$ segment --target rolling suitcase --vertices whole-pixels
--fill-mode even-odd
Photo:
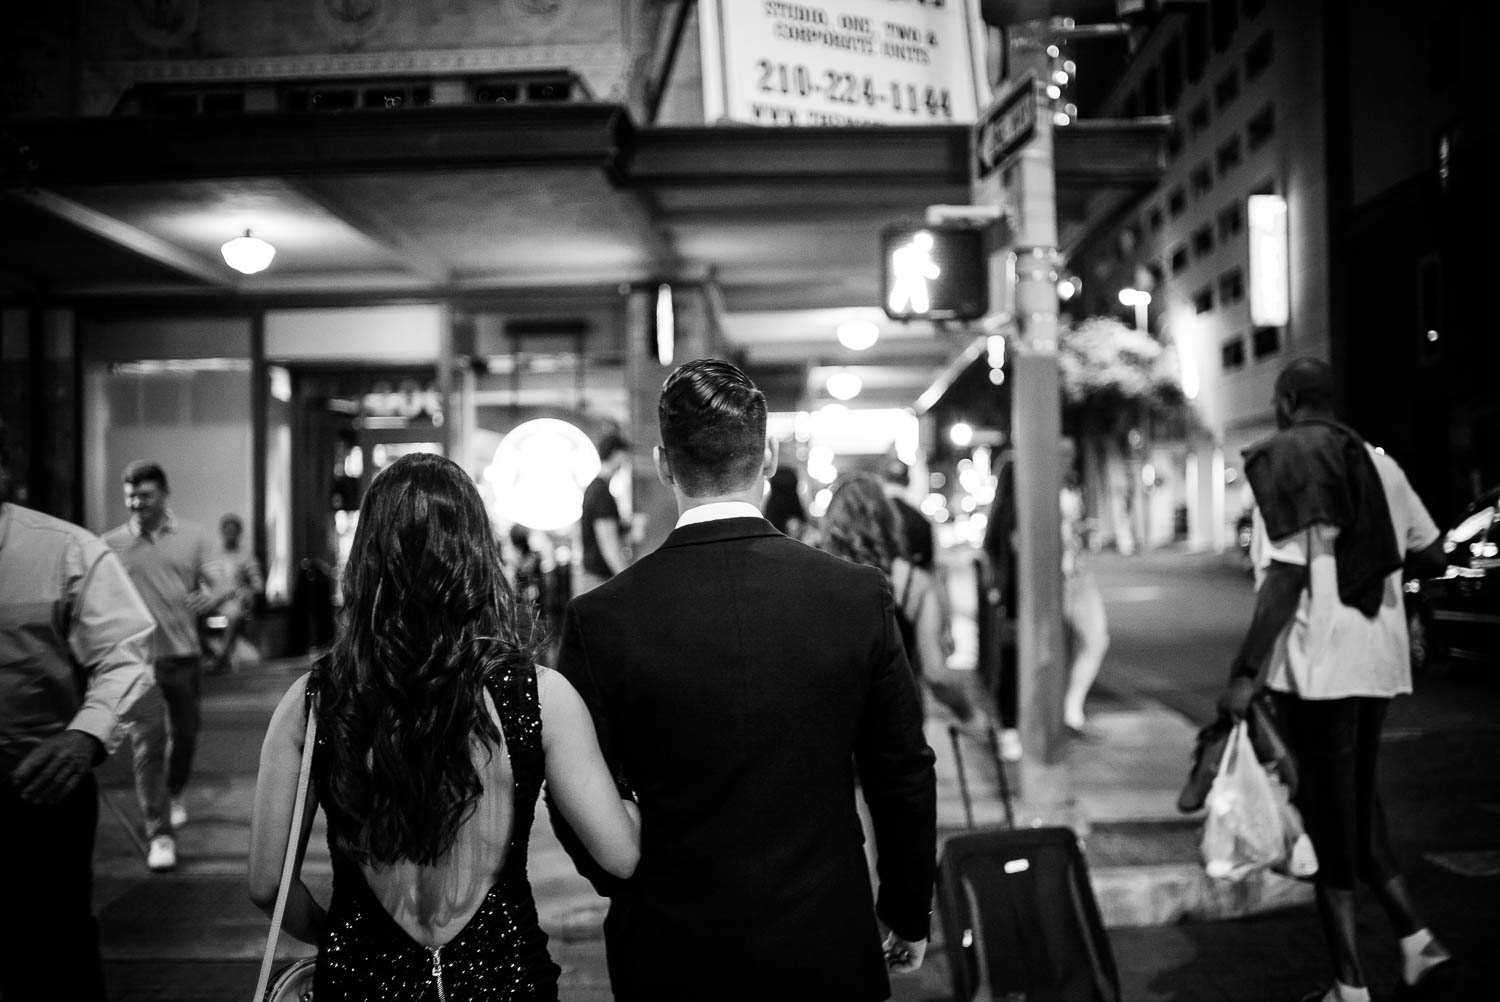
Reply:
[[[1077,839],[1070,828],[1015,829],[1003,763],[994,755],[1009,825],[966,832],[947,839],[938,866],[938,898],[956,1002],[1120,1002],[1118,972]],[[972,829],[972,810],[957,729],[951,728],[956,766],[967,818]],[[990,752],[998,748],[992,731]]]

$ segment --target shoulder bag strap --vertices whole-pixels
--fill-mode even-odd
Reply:
[[[290,884],[297,867],[296,852],[304,814],[317,728],[316,695],[310,701],[295,802],[278,893],[256,989],[252,1002],[262,1002],[269,982],[277,942],[289,894]]]

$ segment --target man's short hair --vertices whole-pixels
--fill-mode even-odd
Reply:
[[[885,482],[902,487],[910,486],[910,471],[908,465],[899,459],[892,458],[886,462],[882,469],[882,477]]]
[[[1300,409],[1305,408],[1333,411],[1336,401],[1336,387],[1332,368],[1325,362],[1312,358],[1299,358],[1289,363],[1278,375],[1275,386],[1275,392],[1278,397],[1285,397],[1293,407]]]
[[[167,476],[161,467],[154,461],[138,460],[130,463],[126,466],[122,475],[122,483],[138,487],[144,482],[153,481],[159,483],[163,492],[170,492]]]
[[[606,462],[614,455],[620,453],[630,454],[631,448],[631,443],[616,431],[606,432],[599,440],[596,449],[601,462]]]
[[[664,382],[658,408],[660,434],[669,465],[683,492],[690,497],[707,497],[742,491],[763,472],[767,411],[765,394],[737,367],[726,361],[710,358],[693,360],[678,367]]]
[[[219,525],[221,530],[229,524],[233,524],[243,532],[244,526],[242,519],[236,513],[226,513],[219,519]]]

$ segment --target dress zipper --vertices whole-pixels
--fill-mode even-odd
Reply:
[[[432,976],[434,980],[437,992],[438,1002],[446,1002],[446,998],[443,984],[440,954],[442,947],[429,948],[432,955]]]

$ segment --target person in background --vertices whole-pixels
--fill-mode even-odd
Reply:
[[[978,562],[981,585],[979,666],[982,683],[992,695],[1001,725],[999,742],[1002,759],[1012,762],[1019,761],[1023,752],[1019,731],[1017,657],[1015,619],[1017,612],[1017,563],[1014,541],[1016,521],[1013,449],[996,450],[992,458],[992,473],[997,481],[995,495],[989,511],[981,546],[982,559]]]
[[[910,468],[899,459],[890,458],[882,470],[882,489],[898,517],[899,536],[907,561],[931,578],[941,618],[941,642],[945,656],[951,656],[954,650],[950,601],[948,593],[946,571],[939,561],[935,529],[926,516],[906,499],[906,493],[910,487]]]
[[[588,711],[564,676],[538,664],[534,616],[522,610],[502,571],[500,549],[477,487],[460,466],[441,456],[413,452],[380,471],[366,495],[342,578],[347,612],[330,655],[291,685],[273,714],[262,748],[251,824],[248,884],[253,903],[273,913],[288,845],[309,714],[317,713],[309,808],[324,810],[333,876],[332,900],[325,910],[299,875],[311,818],[299,841],[282,925],[290,935],[319,947],[313,994],[321,1002],[385,999],[514,1000],[556,1002],[559,968],[549,957],[527,873],[527,846],[542,782],[593,858],[616,877],[630,877],[639,855],[640,827],[636,805],[621,798],[598,748]]]
[[[1076,447],[1071,439],[1062,439],[1060,507],[1062,539],[1063,605],[1064,621],[1071,644],[1068,684],[1065,694],[1063,719],[1066,729],[1074,738],[1093,738],[1094,732],[1087,726],[1085,699],[1098,674],[1109,646],[1107,616],[1102,596],[1095,578],[1085,561],[1084,506],[1076,469]]]
[[[965,727],[983,733],[989,717],[979,712],[963,686],[950,677],[942,636],[942,615],[936,580],[905,557],[896,511],[875,479],[863,473],[845,476],[835,485],[829,507],[822,521],[822,549],[845,560],[879,569],[888,579],[895,599],[895,612],[908,658],[918,682]]]
[[[252,620],[257,603],[264,590],[264,579],[259,562],[251,551],[243,545],[243,524],[239,516],[231,513],[222,516],[219,523],[220,537],[219,561],[224,579],[232,589],[219,604],[216,611],[225,617],[226,623],[221,637],[222,647],[207,670],[214,675],[230,670],[235,646],[245,632],[247,623]]]
[[[215,607],[234,587],[223,578],[215,544],[203,526],[177,518],[166,505],[170,494],[166,472],[155,462],[137,461],[126,466],[122,478],[129,521],[105,534],[104,541],[117,553],[155,621],[152,662],[156,686],[133,706],[125,721],[132,746],[136,789],[148,842],[147,867],[158,872],[176,867],[175,829],[188,822],[183,793],[190,774],[200,723],[202,652],[197,618]]]
[[[541,619],[544,611],[544,580],[541,557],[531,546],[529,528],[518,523],[512,525],[502,541],[505,565],[509,572],[514,590],[521,609]]]
[[[627,528],[622,519],[618,504],[609,487],[610,481],[630,459],[631,444],[616,432],[603,435],[597,446],[601,466],[599,475],[586,487],[582,503],[581,525],[582,565],[574,589],[575,595],[589,591],[618,573],[626,564]]]
[[[768,487],[765,497],[763,515],[777,530],[794,539],[801,539],[807,524],[806,512],[798,492],[798,480],[795,470],[787,466],[778,466],[777,471],[767,479]]]
[[[116,555],[98,537],[74,525],[7,501],[10,458],[0,441],[0,854],[9,862],[4,895],[9,919],[0,938],[0,996],[10,1002],[40,1002],[57,999],[103,1002],[105,994],[97,924],[93,916],[93,856],[99,797],[92,771],[118,746],[121,718],[151,685],[150,656],[154,622]]]
[[[1320,864],[1313,880],[1336,983],[1305,997],[1326,1002],[1364,1002],[1371,998],[1359,955],[1355,900],[1357,879],[1371,887],[1399,938],[1403,991],[1424,987],[1451,956],[1418,916],[1393,853],[1376,776],[1383,723],[1392,697],[1411,692],[1412,680],[1402,585],[1404,565],[1426,577],[1446,567],[1440,532],[1395,460],[1370,446],[1334,416],[1335,385],[1331,367],[1317,359],[1290,362],[1277,378],[1273,403],[1279,433],[1245,452],[1245,472],[1256,501],[1251,551],[1257,579],[1255,612],[1219,705],[1236,719],[1242,718],[1257,692],[1267,687],[1299,767],[1299,784],[1294,800],[1306,824]]]

